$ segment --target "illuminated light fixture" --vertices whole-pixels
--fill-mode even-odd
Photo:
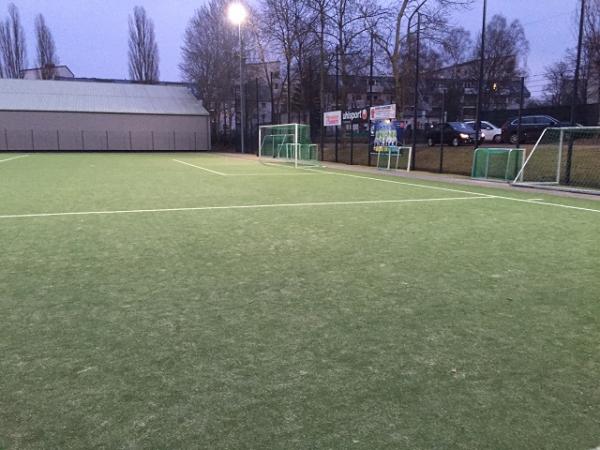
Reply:
[[[240,3],[231,3],[228,8],[228,18],[230,21],[232,23],[239,26],[247,19],[248,13],[245,7]]]

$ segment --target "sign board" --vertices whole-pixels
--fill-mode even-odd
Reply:
[[[370,120],[372,121],[392,119],[396,119],[396,104],[389,104],[391,105],[386,105],[371,107],[370,112]]]
[[[324,115],[324,126],[327,127],[337,126],[341,126],[342,122],[342,111],[331,111],[329,112],[325,112]]]
[[[351,122],[351,123],[367,121],[368,119],[368,113],[367,109],[354,109],[343,112],[342,119],[345,122]]]
[[[376,121],[374,128],[375,134],[373,146],[378,147],[398,146],[402,141],[404,133],[404,129],[403,124],[395,120]]]

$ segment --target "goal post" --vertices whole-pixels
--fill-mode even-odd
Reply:
[[[584,189],[596,191],[600,191],[600,127],[577,127],[546,128],[526,159],[521,169],[514,178],[513,185],[536,186],[546,186],[560,188]]]
[[[310,126],[305,124],[291,123],[293,124],[269,125],[264,125],[259,127],[259,147],[258,156],[262,159],[268,159],[272,162],[291,164],[295,167],[304,166],[314,166],[319,165],[319,157],[318,146],[312,143],[310,137]]]
[[[524,149],[516,148],[488,148],[480,147],[474,151],[471,177],[475,179],[479,179],[491,181],[501,181],[508,182],[513,181],[523,166],[524,157]]]
[[[410,171],[410,163],[412,155],[412,147],[408,146],[377,146],[373,147],[372,157],[375,157],[376,167],[381,170],[401,170]]]

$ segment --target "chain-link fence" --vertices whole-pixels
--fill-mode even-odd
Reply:
[[[469,176],[471,173],[474,149],[472,145],[467,145],[456,147],[436,145],[431,147],[427,145],[425,134],[419,131],[417,135],[417,145],[414,157],[414,170]],[[369,147],[367,137],[355,137],[351,140],[346,135],[343,140],[339,139],[336,151],[335,138],[326,137],[323,153],[323,161],[330,162],[376,166],[375,158],[369,156]],[[412,140],[407,138],[402,145],[412,146]]]
[[[139,151],[191,151],[208,150],[208,139],[205,133],[180,131],[134,131],[63,130],[13,129],[0,129],[0,151]]]

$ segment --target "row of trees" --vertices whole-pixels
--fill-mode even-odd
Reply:
[[[586,104],[589,100],[600,103],[600,0],[586,0],[584,15],[584,28],[582,52],[582,67],[578,92],[578,101]],[[561,60],[546,67],[544,77],[546,81],[544,88],[545,93],[543,99],[544,103],[555,106],[570,104],[573,98],[574,74],[573,68],[576,64],[576,48],[570,48]],[[598,90],[596,98],[588,98],[590,84],[595,84]],[[578,29],[579,15],[573,17],[574,24],[573,29]]]
[[[391,2],[372,0],[262,0],[251,12],[249,22],[243,27],[246,61],[263,67],[262,79],[266,82],[273,96],[275,80],[270,75],[268,61],[281,60],[283,71],[280,80],[285,87],[275,102],[275,110],[318,113],[331,106],[332,74],[339,73],[338,107],[344,109],[348,106],[347,93],[353,79],[369,74],[371,44],[374,48],[375,75],[392,76],[394,96],[401,112],[411,103],[416,39],[417,12],[420,14],[420,50],[422,71],[431,73],[440,68],[479,58],[479,37],[473,39],[468,31],[449,23],[448,17],[457,10],[470,7],[474,0],[398,0]],[[219,117],[235,89],[238,69],[236,63],[239,53],[237,31],[226,19],[229,0],[210,0],[198,10],[186,29],[181,70],[186,80],[196,83],[203,97]],[[503,16],[494,16],[487,26],[485,78],[489,80],[513,79],[524,72],[528,46],[523,27],[517,19],[510,24]]]
[[[130,78],[136,81],[150,83],[157,82],[159,78],[159,57],[158,48],[155,37],[154,24],[143,7],[135,6],[133,15],[129,17],[129,37],[128,50]],[[27,48],[24,28],[21,22],[19,11],[15,4],[11,3],[8,7],[8,17],[0,22],[0,78],[21,78],[27,66]],[[40,69],[42,79],[51,79],[54,75],[54,68],[59,62],[54,38],[42,14],[38,14],[35,19],[36,57],[35,62]]]
[[[8,17],[0,22],[0,77],[13,78],[18,78],[22,77],[22,71],[27,68],[27,54],[25,33],[22,25],[18,8],[12,2],[8,7]],[[42,78],[48,78],[51,76],[50,69],[59,62],[55,44],[52,34],[46,23],[44,16],[42,14],[38,14],[35,19],[36,55],[36,62],[42,70]]]

